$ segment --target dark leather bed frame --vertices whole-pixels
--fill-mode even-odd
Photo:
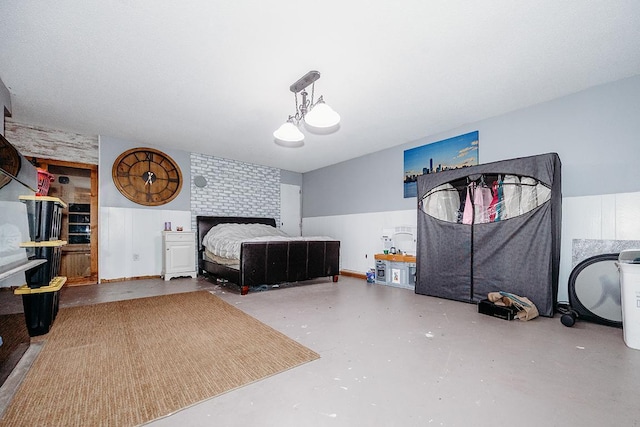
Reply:
[[[256,223],[265,224],[275,227],[277,223],[271,218],[197,216],[198,248],[199,267],[200,273],[206,272],[218,278],[225,279],[239,286],[242,295],[246,295],[251,286],[269,285],[302,281],[314,278],[331,276],[334,282],[338,282],[339,268],[339,257],[340,241],[305,241],[243,242],[241,246],[240,268],[236,269],[205,259],[202,240],[206,234],[213,226],[223,223]]]

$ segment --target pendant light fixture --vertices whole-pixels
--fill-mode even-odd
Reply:
[[[289,87],[294,94],[295,104],[296,110],[294,115],[290,115],[287,121],[274,132],[273,135],[277,144],[289,147],[301,147],[304,143],[304,135],[300,130],[300,124],[304,121],[306,129],[313,133],[325,134],[334,132],[339,128],[340,118],[339,114],[326,104],[322,96],[318,98],[317,102],[314,102],[315,81],[320,78],[320,72],[312,70],[306,74]],[[306,89],[310,84],[312,86],[310,100]],[[302,99],[300,103],[298,101],[298,93],[300,93]]]

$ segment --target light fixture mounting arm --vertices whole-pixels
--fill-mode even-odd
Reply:
[[[302,120],[309,110],[310,105],[312,108],[312,101],[307,100],[308,92],[307,94],[306,90],[302,90],[301,94],[302,100],[302,102],[297,106],[299,111],[299,114],[295,115],[298,120]],[[297,102],[297,92],[296,94],[296,104]]]
[[[320,78],[320,72],[312,70],[307,73],[302,77],[290,86],[290,90],[295,93],[297,93],[303,90],[310,85],[316,81]]]

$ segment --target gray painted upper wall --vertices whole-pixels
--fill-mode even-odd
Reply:
[[[123,152],[129,149],[142,146],[133,142],[106,136],[100,136],[99,153],[99,182],[100,206],[113,207],[155,209],[159,207],[148,207],[131,202],[120,193],[114,184],[112,178],[112,165],[116,158]],[[175,210],[191,210],[191,153],[186,151],[150,145],[150,147],[159,149],[167,154],[177,162],[183,175],[183,186],[181,192],[175,199],[161,207],[162,209]],[[302,186],[302,174],[284,170],[279,170],[280,183]],[[212,162],[211,167],[215,167]],[[247,167],[252,166],[247,163]]]
[[[112,175],[112,166],[117,157],[126,150],[136,147],[141,147],[146,145],[137,145],[132,142],[106,136],[100,136],[99,183],[99,206],[112,207],[150,209],[158,209],[158,207],[150,206],[149,207],[138,204],[131,201],[121,194],[113,182]],[[191,196],[190,185],[191,180],[190,165],[190,153],[185,151],[151,146],[149,148],[155,148],[160,150],[167,154],[177,163],[181,170],[183,179],[182,189],[177,197],[169,203],[161,206],[162,209],[171,210],[190,210],[190,200]]]
[[[296,185],[302,187],[302,174],[300,173],[280,169],[280,183],[283,184]]]
[[[309,217],[415,209],[417,200],[403,197],[404,150],[435,142],[475,130],[479,130],[479,160],[484,163],[551,152],[559,153],[562,164],[562,196],[582,196],[640,191],[640,169],[637,165],[640,157],[640,75],[593,88],[561,98],[456,128],[446,132],[303,174],[303,217]]]

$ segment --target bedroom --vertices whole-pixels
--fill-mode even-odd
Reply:
[[[78,134],[95,142],[95,163],[99,162],[100,236],[99,277],[106,281],[130,277],[157,276],[161,271],[160,230],[166,221],[193,229],[195,214],[259,215],[280,218],[280,184],[302,187],[302,218],[304,234],[329,234],[341,240],[341,269],[363,273],[373,266],[373,255],[380,250],[380,235],[384,228],[415,224],[415,199],[403,199],[401,185],[403,150],[475,130],[480,132],[480,162],[557,151],[563,163],[564,220],[561,283],[566,283],[571,267],[571,239],[640,240],[638,227],[640,178],[635,162],[640,156],[637,139],[640,129],[637,118],[640,113],[640,80],[636,45],[626,57],[632,65],[620,74],[565,94],[560,88],[558,96],[492,114],[459,121],[436,131],[427,130],[396,141],[397,145],[319,168],[300,172],[227,156],[228,137],[220,138],[220,151],[208,154],[195,150],[184,150],[181,143],[113,136],[109,130],[87,132],[72,124],[59,127],[22,119],[16,110],[6,121],[5,136],[26,149],[34,129],[58,133],[72,141]],[[110,169],[116,157],[125,150],[142,145],[149,145],[163,150],[179,162],[187,183],[178,199],[160,208],[140,208],[121,196],[112,182]],[[270,96],[284,98],[283,107],[271,107],[271,100],[264,101],[284,119],[291,108],[288,86],[299,74],[297,70],[269,91]],[[318,85],[329,102],[336,93],[336,72],[325,66]],[[182,121],[165,112],[166,124],[155,135],[167,133],[167,127],[182,127]],[[196,176],[206,176],[208,184],[201,190],[192,183]],[[621,36],[624,40],[639,40],[630,29]],[[202,121],[220,112],[212,106]],[[1,73],[0,77],[8,87],[10,74]],[[402,96],[391,95],[405,100],[415,92],[405,91]],[[411,110],[407,115],[415,119],[421,110]],[[393,73],[379,77],[394,80]],[[345,122],[349,119],[342,107],[341,113]],[[376,93],[377,85],[371,85],[370,92]],[[324,144],[319,136],[313,144]],[[315,153],[309,152],[304,156],[313,157]],[[360,106],[373,103],[361,101]]]
[[[474,130],[480,131],[480,158],[483,162],[557,151],[563,164],[563,209],[561,270],[560,283],[567,283],[571,267],[572,239],[639,240],[640,234],[635,219],[639,213],[637,169],[630,162],[637,157],[638,145],[634,140],[640,129],[633,118],[638,109],[637,96],[640,91],[640,76],[635,76],[489,119],[303,174],[204,154],[164,148],[180,165],[186,182],[191,182],[177,198],[165,206],[141,209],[118,192],[111,178],[111,164],[120,153],[136,146],[133,142],[106,136],[82,135],[20,123],[6,117],[6,137],[26,153],[41,157],[41,153],[28,151],[31,143],[49,132],[72,142],[78,139],[95,141],[91,157],[108,166],[99,169],[100,187],[100,278],[105,281],[159,275],[162,267],[161,247],[161,231],[166,221],[195,230],[195,216],[200,215],[224,215],[280,217],[280,193],[282,185],[302,188],[302,222],[305,235],[329,235],[342,241],[340,268],[362,274],[374,266],[373,254],[380,252],[382,229],[415,224],[415,198],[403,199],[401,179],[391,180],[370,165],[383,164],[385,169],[401,171],[403,150]],[[209,184],[200,189],[193,184],[193,176],[205,176]],[[559,300],[566,300],[566,288],[560,287]],[[92,152],[83,145],[80,149],[84,157]],[[518,134],[517,143],[511,139],[514,133]],[[65,156],[74,155],[66,149]],[[108,227],[115,220],[115,228]]]
[[[7,121],[6,137],[27,154],[93,164],[100,162],[98,187],[100,218],[99,280],[158,275],[161,269],[159,231],[166,220],[194,230],[196,214],[214,214],[274,217],[280,223],[280,185],[302,187],[301,218],[305,234],[332,235],[342,241],[341,269],[363,273],[373,267],[373,254],[380,250],[380,236],[384,228],[415,224],[415,198],[403,199],[399,180],[404,150],[476,130],[480,132],[479,157],[480,163],[557,151],[563,164],[563,195],[566,201],[565,213],[588,204],[592,219],[580,212],[564,220],[562,278],[566,281],[570,268],[571,239],[636,239],[637,230],[627,222],[616,224],[615,212],[600,207],[613,205],[611,198],[633,198],[638,189],[637,171],[630,163],[637,153],[635,120],[638,66],[635,25],[618,25],[619,20],[633,22],[635,9],[628,3],[613,9],[598,1],[590,6],[546,5],[525,24],[549,29],[535,38],[524,37],[520,42],[531,49],[528,53],[501,42],[500,33],[488,32],[485,45],[458,46],[463,54],[480,61],[483,55],[510,55],[510,69],[501,70],[502,82],[494,76],[456,69],[458,79],[468,79],[465,89],[450,87],[451,97],[437,98],[437,109],[455,109],[460,98],[479,112],[463,117],[452,116],[438,124],[392,117],[383,133],[396,132],[395,136],[376,138],[382,131],[363,122],[362,114],[344,122],[334,135],[306,135],[308,141],[301,149],[284,149],[269,141],[253,144],[254,136],[232,139],[222,123],[233,123],[233,132],[272,133],[271,127],[289,112],[291,98],[287,86],[307,69],[273,74],[271,82],[252,81],[248,87],[237,86],[242,99],[259,96],[251,91],[262,85],[271,120],[248,126],[242,117],[250,117],[247,110],[212,125],[205,133],[225,135],[216,140],[194,135],[199,115],[191,104],[169,109],[178,115],[174,118],[167,116],[169,104],[153,101],[155,114],[165,123],[153,130],[153,138],[136,133],[151,125],[133,126],[129,113],[117,111],[124,120],[117,130],[104,129],[100,116],[91,131],[85,131],[89,119],[80,111],[63,126],[46,125],[53,118],[36,120],[20,107],[20,100],[27,95],[36,109],[49,104],[44,95],[56,100],[56,85],[22,73],[28,66],[12,38],[38,21],[27,16],[56,16],[57,11],[35,6],[21,11],[8,4],[6,16],[15,12],[16,18],[4,29],[7,53],[14,52],[16,57],[0,79],[20,78],[20,94],[3,91],[5,112],[11,112],[12,96],[17,110]],[[186,185],[176,199],[160,208],[142,209],[122,196],[112,183],[110,168],[117,156],[129,148],[148,145],[167,151],[181,167]],[[385,89],[387,102],[420,89],[431,97],[439,91],[431,80],[415,79],[413,88],[386,88],[369,75],[360,76],[379,97]],[[351,92],[348,81],[322,69],[322,77],[316,84],[327,100],[342,97],[342,117]],[[595,23],[574,32],[569,45],[553,45],[562,24],[569,25],[576,13]],[[535,76],[523,69],[530,57],[541,54],[550,46],[555,46],[545,61],[557,67]],[[80,98],[72,103],[95,103],[96,111],[104,111],[104,104],[119,74],[104,74],[105,87],[90,100]],[[110,40],[96,33],[82,43],[104,43],[102,56],[84,58],[93,62],[111,53],[123,33]],[[516,31],[497,14],[477,7],[503,31]],[[427,46],[432,33],[445,29],[424,29],[423,40],[410,40],[416,50]],[[134,117],[148,117],[147,104],[137,101],[124,110],[140,109]],[[58,137],[65,150],[52,153],[45,140]],[[42,29],[33,28],[32,49],[42,47]],[[87,23],[80,12],[69,19],[85,32]],[[193,135],[200,149],[186,150],[185,134]],[[317,54],[335,60],[327,46],[316,46]],[[193,185],[196,176],[205,176],[209,184],[202,188]],[[56,50],[38,52],[53,65]],[[568,52],[582,60],[569,64],[561,59]],[[545,21],[547,13],[557,7],[554,25]],[[419,12],[408,25],[416,25],[429,10]],[[68,45],[57,47],[63,52],[79,40],[64,38]],[[465,19],[437,9],[455,23]],[[152,69],[141,68],[139,72],[154,80]],[[422,107],[415,105],[406,114],[413,117]],[[499,71],[479,61],[484,72]],[[232,144],[241,147],[236,155],[229,155]],[[493,51],[489,42],[495,42],[505,51]],[[114,73],[132,72],[115,64]],[[215,85],[226,94],[230,84]],[[397,19],[402,10],[386,10]],[[118,226],[108,228],[111,213]],[[496,89],[473,91],[472,85]],[[520,73],[527,78],[527,85],[520,85]],[[607,58],[599,56],[608,42]],[[371,19],[379,10],[377,6],[369,11]],[[388,45],[385,40],[378,48],[382,53]],[[143,5],[131,13],[144,13]],[[423,58],[414,65],[426,66]],[[123,31],[132,23],[123,21]],[[373,104],[367,97],[359,102]],[[607,171],[601,177],[594,170]],[[622,206],[633,205],[621,199]],[[457,56],[437,58],[452,60]]]

